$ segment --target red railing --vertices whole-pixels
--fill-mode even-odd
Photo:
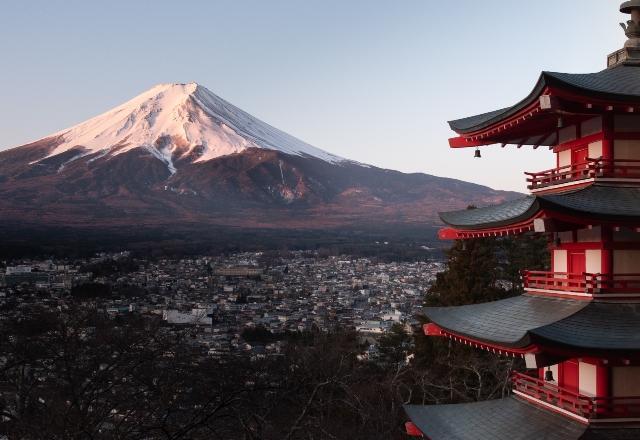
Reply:
[[[616,160],[597,158],[599,159],[587,159],[590,163],[595,177],[622,178],[640,178],[640,160],[634,160],[620,159]]]
[[[640,160],[618,160],[604,159],[600,158],[596,159],[588,158],[586,162],[578,163],[534,173],[529,172],[525,173],[528,177],[529,189],[536,189],[548,186],[598,177],[605,178],[640,178]]]
[[[640,396],[618,397],[599,397],[583,395],[558,386],[535,377],[519,373],[512,373],[512,380],[515,390],[526,395],[588,419],[601,418],[640,418]]]
[[[565,166],[534,173],[528,172],[524,173],[528,176],[527,180],[529,189],[535,189],[548,186],[560,184],[567,182],[586,179],[593,177],[591,163],[589,162],[584,162]]]
[[[534,271],[524,271],[523,276],[524,288],[564,292],[570,292],[592,294],[617,294],[640,293],[640,274],[602,274],[555,272]]]

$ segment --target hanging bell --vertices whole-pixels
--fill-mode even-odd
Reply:
[[[553,372],[549,367],[545,372],[545,381],[547,382],[551,382],[555,381],[554,377]]]
[[[479,148],[476,148],[474,157],[477,158],[482,158],[481,153]]]

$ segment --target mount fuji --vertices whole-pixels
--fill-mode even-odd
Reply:
[[[201,85],[190,84],[160,84],[103,114],[34,142],[0,152],[0,217],[5,224],[92,228],[190,225],[288,229],[320,229],[367,225],[437,224],[437,211],[462,208],[472,203],[483,204],[500,202],[516,195],[465,182],[422,174],[409,174],[378,168],[342,158],[315,147],[265,123],[217,96]]]

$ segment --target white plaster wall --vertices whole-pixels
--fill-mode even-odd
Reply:
[[[601,227],[597,226],[590,229],[582,229],[577,231],[577,241],[582,243],[589,242],[600,242],[602,236]]]
[[[582,362],[579,362],[579,392],[584,395],[595,396],[597,390],[596,386],[597,372],[596,374],[597,369],[595,365],[590,364]]]
[[[640,241],[640,233],[627,228],[623,228],[619,231],[614,231],[613,236],[614,241],[620,241],[635,242]]]
[[[589,144],[588,151],[588,158],[596,159],[602,157],[603,150],[602,147],[602,141],[598,141],[593,143]]]
[[[613,256],[614,264],[614,273],[618,274],[625,273],[640,273],[640,250],[614,250]]]
[[[601,273],[602,269],[602,254],[601,250],[586,250],[585,254],[586,258],[586,273],[596,274]]]
[[[584,121],[581,125],[581,133],[582,137],[598,133],[602,131],[602,118],[600,116]]]
[[[640,140],[615,140],[614,143],[614,158],[617,160],[636,160],[640,159]]]
[[[543,377],[542,375],[543,379],[548,368],[552,371],[554,379],[555,380],[549,382],[552,383],[557,384],[558,378],[558,365],[557,364],[553,365],[550,365],[552,366],[542,368],[543,373]]]
[[[614,367],[612,370],[612,395],[615,397],[621,397],[640,396],[640,367],[634,366],[629,366],[627,367]]]
[[[571,165],[571,150],[565,150],[558,153],[558,163],[559,167],[562,167]]]
[[[554,250],[554,272],[567,272],[567,267],[568,263],[567,258],[567,250]]]
[[[559,143],[569,142],[567,141],[575,140],[577,136],[577,128],[575,125],[571,125],[563,128],[559,130]]]
[[[572,243],[573,241],[573,233],[570,231],[566,232],[562,232],[558,233],[558,237],[560,238],[562,244],[563,243]]]
[[[640,132],[640,115],[616,115],[614,119],[614,130],[617,132]]]

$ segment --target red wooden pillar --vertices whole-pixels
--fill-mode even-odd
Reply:
[[[611,387],[610,367],[603,365],[596,365],[596,393],[597,397],[610,397]]]
[[[600,414],[606,414],[611,413],[613,409],[610,405],[611,402],[606,398],[611,397],[611,369],[607,366],[598,364],[596,367],[596,397],[601,399],[597,399],[597,412]]]
[[[614,261],[613,238],[613,230],[610,226],[602,225],[602,234],[601,241],[602,239],[601,260],[601,271],[603,284],[600,286],[606,293],[606,289],[613,286],[614,272]]]
[[[605,176],[610,174],[613,170],[614,150],[614,114],[605,114],[603,117],[603,128],[602,151],[602,156]]]
[[[579,361],[576,359],[572,359],[562,363],[562,377],[563,383],[559,385],[574,393],[579,393]]]

